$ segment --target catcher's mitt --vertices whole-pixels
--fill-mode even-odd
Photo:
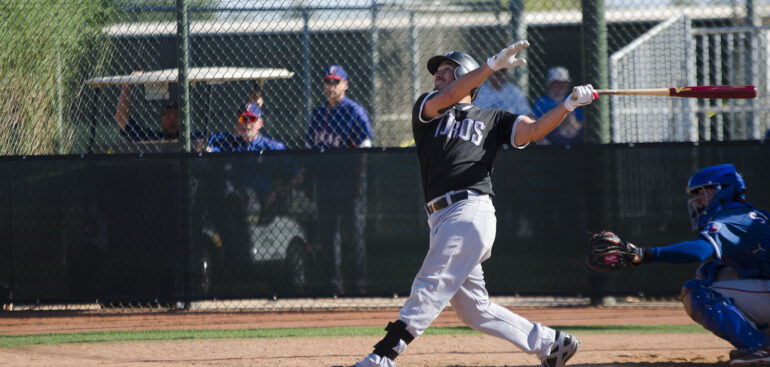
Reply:
[[[595,271],[602,272],[609,272],[618,270],[624,267],[628,267],[636,265],[632,261],[637,254],[637,250],[628,243],[612,232],[606,231],[590,235],[589,248],[586,255],[586,260],[588,267]]]

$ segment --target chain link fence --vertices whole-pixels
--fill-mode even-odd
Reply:
[[[461,49],[481,62],[515,40],[528,39],[533,46],[523,52],[527,65],[494,74],[481,89],[476,103],[536,116],[565,97],[574,85],[591,83],[598,88],[658,88],[690,85],[755,84],[759,93],[754,100],[702,100],[655,97],[610,97],[570,115],[556,133],[537,144],[570,145],[583,143],[714,142],[764,139],[770,126],[768,115],[768,55],[770,2],[753,0],[456,1],[302,0],[285,1],[171,0],[34,1],[5,0],[0,7],[0,155],[18,175],[0,174],[8,210],[0,213],[7,220],[1,229],[15,240],[0,245],[1,259],[0,292],[4,301],[40,299],[36,284],[58,284],[59,293],[45,294],[43,304],[74,298],[142,308],[183,298],[188,304],[226,298],[200,307],[236,307],[249,302],[237,300],[287,290],[279,297],[329,297],[342,292],[339,272],[382,275],[374,284],[356,284],[350,273],[344,291],[357,296],[384,295],[408,283],[423,254],[412,240],[427,236],[413,153],[387,149],[412,146],[411,107],[417,96],[432,89],[433,81],[425,66],[431,56]],[[515,204],[499,205],[500,217],[516,225],[516,238],[533,240],[532,233],[552,230],[527,221]],[[356,113],[339,124],[327,104],[328,95],[344,90]],[[490,285],[505,294],[537,294],[537,289],[514,289],[496,283],[512,265],[489,265]],[[15,270],[34,263],[40,253],[51,254],[42,271],[14,279]],[[132,258],[126,254],[151,254],[152,262],[124,263],[117,269],[100,260]],[[32,164],[25,156],[57,156],[67,164]],[[569,161],[566,152],[548,149],[546,165]],[[119,271],[131,271],[138,283],[105,286],[121,280]],[[556,220],[584,224],[587,214],[575,207],[581,217]],[[335,150],[370,146],[387,150],[381,156],[372,150]],[[394,247],[415,255],[394,261]],[[146,299],[148,289],[167,296],[164,300]],[[557,187],[537,198],[553,198],[565,189]],[[511,159],[514,164],[543,164],[541,160]],[[290,308],[305,308],[310,299],[288,303]],[[341,255],[342,243],[351,243],[352,254]],[[325,125],[339,140],[318,132]],[[269,273],[271,278],[263,283],[249,281]],[[141,285],[162,277],[163,281],[149,288]],[[623,162],[607,169],[620,172],[627,165]],[[180,232],[163,232],[164,223]],[[309,263],[324,270],[305,271]],[[77,188],[60,193],[58,185]],[[179,262],[158,261],[179,256]],[[324,82],[326,75],[340,82]]]
[[[314,108],[326,104],[322,80],[325,66],[342,65],[349,80],[346,96],[362,105],[369,122],[355,126],[357,134],[370,134],[373,147],[410,146],[410,109],[417,95],[432,89],[432,80],[424,65],[428,57],[455,49],[464,50],[482,61],[516,39],[529,39],[533,46],[525,52],[527,66],[499,74],[502,80],[515,86],[504,91],[505,96],[520,94],[518,104],[504,100],[497,103],[526,114],[548,92],[549,68],[565,66],[570,85],[591,83],[600,88],[653,88],[700,84],[756,84],[760,97],[751,101],[711,100],[677,102],[647,97],[612,97],[610,120],[596,123],[611,125],[612,142],[743,140],[762,139],[768,129],[767,68],[766,46],[770,31],[764,25],[770,6],[767,1],[610,0],[591,3],[591,20],[604,24],[595,40],[582,38],[590,24],[580,22],[587,15],[578,1],[293,1],[180,0],[187,12],[176,9],[176,1],[144,0],[82,1],[45,3],[11,0],[3,4],[1,113],[3,125],[0,154],[17,155],[160,152],[186,150],[205,151],[213,134],[238,134],[238,110],[244,103],[260,101],[264,125],[258,132],[282,143],[289,150],[313,146],[309,132]],[[586,55],[606,50],[612,75],[606,80],[590,80]],[[677,18],[677,35],[660,42],[653,34]],[[582,120],[602,117],[589,112],[564,127],[580,127]],[[487,89],[492,99],[500,81],[490,79]],[[671,105],[683,103],[687,113]],[[673,132],[661,134],[659,125]]]

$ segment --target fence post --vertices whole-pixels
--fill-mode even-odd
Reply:
[[[753,84],[759,74],[760,50],[758,39],[759,35],[755,28],[762,25],[762,21],[755,9],[754,0],[746,0],[746,25],[753,28],[748,33],[748,46],[746,50],[746,54],[745,76],[746,80],[744,84]],[[754,112],[756,109],[756,102],[753,98],[745,101],[749,107],[746,118],[747,125],[744,139],[763,139],[763,133],[759,119],[759,114]]]
[[[411,94],[412,98],[411,101],[415,101],[419,96],[420,91],[419,74],[419,30],[416,24],[416,15],[414,10],[409,10],[409,31],[410,61]]]
[[[307,128],[310,124],[312,111],[311,100],[312,93],[311,89],[310,66],[310,59],[311,55],[310,48],[310,32],[309,27],[310,13],[307,9],[303,7],[302,10],[303,23],[302,38],[303,70],[304,94],[304,124],[303,128]]]
[[[581,0],[582,10],[581,41],[582,47],[583,79],[584,83],[590,83],[597,89],[608,88],[608,42],[606,26],[604,0]],[[610,143],[609,98],[600,98],[590,105],[584,107],[585,117],[585,138],[587,143]]]
[[[181,149],[185,152],[190,152],[190,134],[191,128],[190,124],[189,91],[188,69],[189,67],[189,8],[186,0],[176,0],[177,30],[178,54],[178,86],[180,94],[179,98],[180,128],[179,134]]]
[[[516,41],[526,39],[527,35],[527,26],[523,20],[524,4],[523,0],[511,0],[509,3],[509,9],[511,14],[510,19],[510,27],[512,34],[512,41]],[[514,68],[514,81],[520,88],[525,95],[528,95],[528,68],[524,67]],[[522,56],[526,58],[526,49],[522,51]]]
[[[180,255],[179,260],[166,259],[175,265],[178,282],[173,282],[176,289],[177,302],[176,306],[182,308],[188,307],[186,303],[178,303],[190,298],[193,292],[194,256],[194,243],[192,233],[192,180],[189,160],[185,156],[180,160],[181,198],[181,230],[179,247]],[[189,7],[188,0],[176,0],[178,49],[178,67],[180,127],[180,144],[183,151],[189,153],[191,149],[190,133],[191,127],[190,109],[189,105],[190,97],[188,73],[189,69]],[[175,251],[169,251],[174,255]]]
[[[376,23],[379,9],[375,0],[371,0],[371,7],[370,46],[370,83],[369,87],[370,89],[369,93],[370,107],[368,110],[369,117],[372,124],[377,124],[376,120],[377,104],[377,84],[376,80],[377,74],[377,60],[379,56],[377,48],[378,40],[377,27]],[[375,136],[375,139],[381,137]]]

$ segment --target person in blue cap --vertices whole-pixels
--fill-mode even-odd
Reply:
[[[323,74],[323,93],[326,98],[325,102],[315,108],[312,112],[312,118],[306,134],[306,144],[308,148],[317,148],[321,149],[334,148],[364,148],[371,147],[373,135],[368,114],[364,108],[358,103],[345,95],[349,85],[348,75],[343,67],[338,65],[332,65],[325,68]]]
[[[319,174],[320,183],[316,193],[319,216],[317,233],[319,242],[323,249],[322,258],[327,270],[326,279],[328,283],[324,292],[333,296],[344,295],[364,295],[367,291],[367,261],[365,237],[365,229],[367,204],[366,153],[356,155],[351,163],[325,167]],[[323,69],[323,93],[327,100],[312,110],[312,117],[306,133],[306,144],[308,148],[320,150],[366,148],[371,147],[373,135],[368,114],[360,104],[345,95],[349,86],[349,76],[341,65],[331,65]]]

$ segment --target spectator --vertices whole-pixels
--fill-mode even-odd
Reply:
[[[571,91],[570,87],[572,82],[567,69],[561,66],[557,66],[549,69],[546,82],[547,89],[547,93],[538,98],[533,105],[534,115],[538,118],[562,102]],[[538,142],[544,144],[554,144],[571,145],[584,143],[584,132],[582,108],[578,107],[567,115],[560,126]]]
[[[534,113],[520,87],[510,82],[506,81],[506,70],[504,69],[493,73],[481,87],[473,103],[481,108],[498,109],[504,110],[513,114],[524,115],[534,118]]]
[[[128,84],[124,84],[120,93],[116,107],[115,119],[121,130],[120,133],[123,137],[131,141],[167,141],[179,138],[180,126],[179,106],[176,102],[172,101],[165,103],[161,111],[159,121],[161,130],[156,130],[148,128],[137,123],[134,119],[130,118],[131,107],[130,98],[130,89]],[[204,138],[200,132],[195,132],[191,134],[191,138],[198,140]],[[136,76],[141,75],[143,71],[135,71],[131,75]]]
[[[118,100],[115,116],[116,121],[121,129],[120,134],[127,139],[135,141],[144,140],[165,140],[178,138],[179,134],[179,109],[176,103],[171,101],[165,104],[160,116],[161,131],[149,129],[136,123],[136,121],[130,118],[130,93],[128,85],[123,85],[121,93]]]
[[[243,105],[239,110],[237,116],[238,117],[233,134],[215,134],[210,137],[206,151],[211,152],[229,152],[252,151],[275,150],[282,150],[286,149],[285,144],[260,134],[260,130],[263,126],[264,122],[261,111],[258,105],[250,102]]]
[[[179,135],[179,111],[178,104],[172,101],[167,102],[161,112],[160,119],[161,131],[148,129],[136,123],[136,121],[130,118],[130,90],[128,84],[124,84],[117,103],[115,115],[115,119],[121,129],[120,134],[127,139],[135,141],[144,140],[159,140],[176,139]],[[142,71],[136,71],[130,74],[136,76],[142,74]]]
[[[366,247],[364,238],[366,211],[366,154],[353,157],[349,164],[340,164],[338,160],[319,170],[318,183],[316,191],[318,215],[318,240],[322,247],[329,288],[328,292],[335,296],[346,293],[343,281],[343,263],[350,271],[348,275],[353,282],[349,287],[350,294],[365,294],[367,280]],[[320,149],[333,148],[371,148],[373,136],[368,115],[362,106],[345,95],[349,85],[348,77],[344,68],[338,65],[332,65],[324,69],[323,80],[323,92],[327,100],[314,109],[307,133],[307,147]]]
[[[307,147],[312,148],[362,148],[371,147],[373,135],[371,129],[368,114],[362,106],[345,95],[349,85],[347,74],[341,66],[332,65],[324,69],[323,84],[323,92],[327,100],[312,111],[312,118],[307,133]]]

